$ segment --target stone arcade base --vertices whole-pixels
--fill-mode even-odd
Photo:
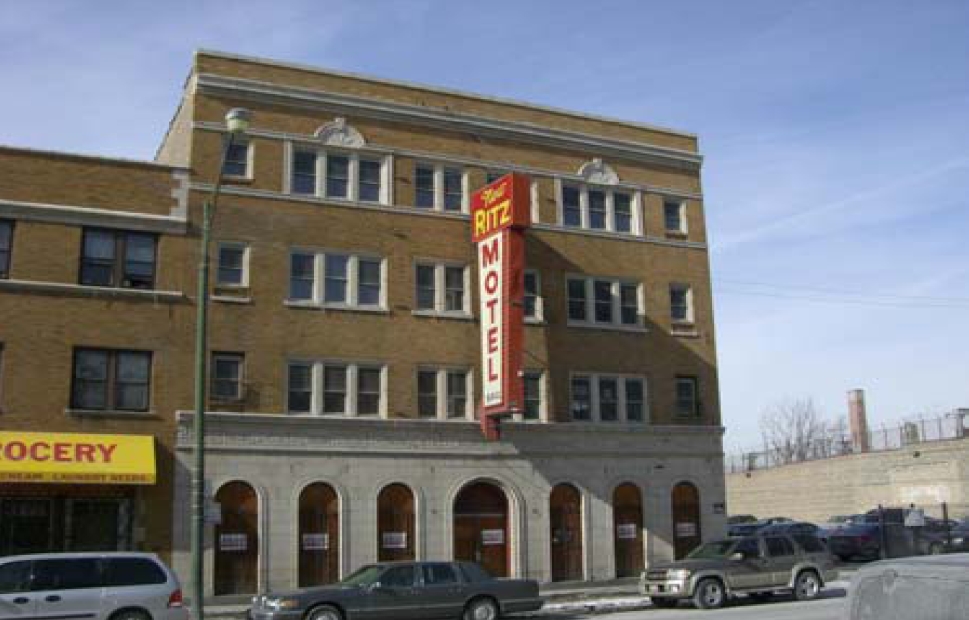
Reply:
[[[312,482],[326,482],[336,490],[339,502],[339,570],[344,576],[363,564],[378,560],[377,498],[382,488],[393,483],[405,484],[414,492],[414,548],[416,559],[452,559],[454,546],[453,503],[460,490],[472,482],[485,481],[501,487],[508,500],[508,564],[510,575],[548,582],[553,580],[549,500],[553,486],[566,482],[579,489],[582,538],[580,581],[606,581],[616,578],[612,496],[619,483],[635,483],[642,495],[644,557],[647,563],[668,560],[673,554],[671,488],[686,480],[699,489],[703,538],[722,536],[727,518],[714,508],[724,502],[721,427],[505,423],[501,441],[486,443],[476,422],[314,418],[279,415],[218,413],[207,415],[207,481],[214,494],[226,482],[243,481],[252,486],[258,498],[257,582],[259,592],[296,588],[298,565],[298,509],[301,490]],[[180,413],[175,476],[173,565],[186,582],[190,568],[189,543],[191,472],[194,461],[191,413]],[[206,555],[207,589],[211,594],[213,571],[213,526],[208,526]]]

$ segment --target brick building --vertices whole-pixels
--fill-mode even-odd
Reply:
[[[171,550],[176,570],[187,577],[191,464],[195,260],[201,207],[213,186],[226,138],[223,116],[233,106],[253,110],[248,137],[227,152],[223,193],[214,222],[207,469],[222,521],[208,530],[207,570],[212,594],[227,595],[332,581],[365,562],[383,559],[460,557],[479,560],[495,573],[549,580],[597,580],[636,573],[645,562],[668,558],[723,530],[723,471],[710,278],[695,135],[500,99],[213,52],[198,52],[180,105],[154,162],[129,162],[14,149],[0,149],[0,370],[3,429],[154,435],[158,476],[155,485],[88,487],[130,502],[125,544]],[[480,395],[480,338],[474,300],[477,283],[468,212],[470,192],[510,170],[531,177],[532,226],[527,231],[525,289],[525,410],[503,425],[501,441],[485,442],[474,416]],[[24,512],[19,498],[69,497],[80,489],[13,481],[0,483],[0,502]]]

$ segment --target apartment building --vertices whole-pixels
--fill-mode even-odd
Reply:
[[[725,520],[721,438],[711,294],[697,138],[690,134],[508,100],[216,52],[197,52],[177,111],[154,162],[129,162],[9,149],[0,152],[0,393],[4,430],[147,436],[156,444],[154,484],[115,488],[131,505],[124,544],[170,550],[176,570],[187,578],[193,437],[191,412],[195,274],[201,210],[222,167],[223,188],[213,224],[207,470],[214,519],[207,532],[206,580],[212,595],[234,595],[335,581],[367,561],[456,558],[478,560],[495,574],[554,580],[599,580],[637,574],[644,564],[682,554],[705,537],[721,534]],[[529,177],[531,220],[525,242],[523,407],[502,423],[500,440],[486,441],[477,419],[482,390],[478,278],[469,213],[472,192],[511,171]],[[52,482],[22,482],[11,473],[0,484],[0,505],[26,510],[12,498],[68,494]],[[224,114],[234,106],[251,109],[254,121],[244,140],[228,145]]]

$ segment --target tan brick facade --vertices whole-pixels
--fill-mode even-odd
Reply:
[[[252,109],[248,179],[226,179],[214,223],[213,241],[244,243],[248,248],[247,287],[213,287],[209,350],[245,353],[243,398],[232,402],[213,402],[210,410],[280,415],[287,412],[287,361],[336,360],[384,365],[384,414],[386,418],[417,418],[417,369],[423,366],[473,368],[471,398],[480,397],[478,328],[475,319],[415,315],[415,262],[427,259],[470,265],[474,259],[468,215],[416,209],[414,166],[423,161],[462,169],[465,194],[484,184],[486,171],[517,171],[532,175],[538,222],[528,233],[526,266],[539,272],[543,320],[526,326],[526,367],[545,372],[547,422],[570,424],[570,377],[576,372],[645,378],[649,433],[685,426],[706,428],[717,440],[696,449],[703,456],[718,456],[720,421],[710,279],[696,137],[686,134],[498,100],[205,52],[198,53],[183,100],[159,152],[160,165],[0,148],[0,219],[15,222],[9,281],[0,281],[0,341],[4,345],[0,404],[3,429],[152,434],[158,438],[159,485],[138,491],[144,503],[135,525],[145,531],[138,544],[167,552],[171,537],[176,411],[191,409],[195,273],[201,203],[208,197],[224,144],[223,116],[231,106]],[[70,413],[72,348],[82,346],[153,351],[150,412],[137,416]],[[385,307],[377,311],[297,307],[289,303],[290,255],[296,249],[315,249],[383,258]],[[155,231],[158,235],[155,289],[164,295],[77,286],[83,226]],[[290,178],[294,150],[309,147],[352,156],[355,151],[383,162],[385,201],[379,205],[292,195]],[[586,183],[576,171],[597,157],[618,175],[619,183],[601,186],[635,195],[632,234],[569,229],[560,225],[561,187]],[[568,325],[566,279],[570,274],[636,282],[642,295],[640,324],[634,329]],[[359,149],[321,144],[314,132],[341,117],[366,140]],[[696,377],[699,388],[699,416],[676,415],[676,376]],[[672,325],[669,285],[686,283],[692,291],[692,322]],[[664,199],[684,204],[685,233],[665,230]],[[475,309],[477,285],[473,267],[465,294]],[[712,482],[711,493],[722,497],[722,482]],[[596,432],[597,423],[586,423],[591,438]]]

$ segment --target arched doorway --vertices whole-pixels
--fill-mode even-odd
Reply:
[[[689,482],[681,482],[674,487],[671,496],[671,501],[673,528],[675,558],[679,559],[685,556],[701,543],[700,500],[699,492],[695,485]]]
[[[215,527],[215,544],[213,589],[214,595],[247,594],[257,593],[258,588],[257,572],[259,549],[259,537],[258,532],[259,512],[257,495],[253,487],[243,481],[233,481],[222,486],[216,494],[215,500],[221,507],[222,522]]]
[[[639,576],[644,567],[642,532],[643,528],[643,515],[641,494],[639,488],[635,484],[625,483],[616,487],[613,494],[615,569],[617,578]]]
[[[408,486],[395,482],[383,488],[378,497],[378,561],[391,561],[414,560],[414,540],[415,530],[414,495]]]
[[[477,482],[464,487],[456,497],[454,505],[454,559],[473,561],[479,563],[494,576],[508,577],[509,553],[508,502],[505,493],[496,485],[485,482]]]
[[[339,581],[339,501],[336,492],[330,485],[317,482],[309,485],[303,489],[299,497],[298,538],[298,587],[306,587],[331,583]]]
[[[559,484],[553,488],[550,498],[550,529],[552,581],[583,580],[581,494],[572,484]]]

